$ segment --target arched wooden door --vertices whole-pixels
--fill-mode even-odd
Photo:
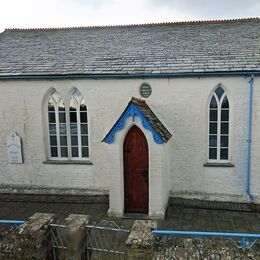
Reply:
[[[124,196],[125,212],[148,213],[149,193],[149,176],[148,167],[149,163],[148,156],[148,144],[146,138],[141,130],[137,126],[133,126],[129,131],[126,136],[124,142],[123,149],[124,171]]]

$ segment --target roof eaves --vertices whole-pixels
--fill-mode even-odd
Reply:
[[[239,71],[216,71],[206,72],[208,71],[200,72],[189,72],[167,73],[124,73],[126,74],[121,73],[113,74],[109,73],[91,74],[10,74],[0,74],[0,80],[53,80],[76,79],[119,79],[128,78],[126,79],[133,78],[167,78],[200,77],[223,76],[243,76],[247,77],[253,74],[256,76],[260,76],[260,70],[241,70]]]

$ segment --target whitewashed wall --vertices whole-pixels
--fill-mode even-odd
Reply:
[[[251,166],[251,186],[252,194],[256,196],[256,202],[260,203],[260,79],[259,77],[254,79],[254,87],[253,94],[254,92],[253,101],[253,110],[252,121],[253,119],[252,128],[252,152],[251,159],[252,157]]]
[[[245,191],[247,133],[249,78],[235,77],[218,77],[204,78],[154,79],[144,80],[140,79],[110,80],[73,80],[45,81],[0,81],[0,180],[2,192],[7,190],[31,192],[74,193],[80,194],[91,193],[100,194],[109,192],[109,175],[117,165],[101,141],[123,111],[132,96],[140,97],[139,87],[144,81],[150,83],[153,91],[147,102],[159,118],[173,135],[168,154],[171,165],[166,165],[166,159],[164,167],[170,170],[169,182],[166,175],[165,183],[170,185],[171,196],[180,196],[186,198],[196,198],[216,200],[241,201],[248,201]],[[43,127],[41,103],[44,95],[53,86],[63,98],[68,95],[72,87],[77,87],[87,100],[90,119],[90,159],[94,165],[63,165],[43,164],[46,159],[43,137]],[[207,104],[210,94],[215,86],[219,83],[223,84],[228,94],[231,108],[231,161],[235,167],[228,168],[220,167],[204,167],[207,155]],[[252,192],[260,202],[260,163],[259,159],[260,133],[260,80],[256,77],[254,87],[253,135],[252,154]],[[24,165],[12,165],[7,163],[6,138],[11,131],[15,131],[23,139]]]

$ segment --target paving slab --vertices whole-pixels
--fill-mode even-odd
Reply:
[[[166,213],[165,219],[158,221],[158,229],[176,230],[199,231],[233,232],[258,233],[260,234],[260,214],[255,212],[232,211],[224,210],[215,210],[207,209],[189,208],[177,206],[170,206]],[[25,220],[36,212],[49,213],[55,213],[59,222],[63,223],[65,218],[70,214],[85,214],[91,216],[91,221],[97,223],[104,219],[109,219],[116,222],[120,227],[130,229],[135,219],[125,218],[110,218],[107,216],[108,204],[99,204],[61,203],[11,202],[1,202],[0,204],[0,219],[19,220]]]

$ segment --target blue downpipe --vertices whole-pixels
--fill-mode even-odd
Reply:
[[[248,143],[247,150],[247,161],[246,180],[246,191],[251,203],[253,204],[255,201],[254,197],[251,192],[251,152],[252,134],[252,118],[253,100],[253,88],[254,78],[254,74],[252,74],[249,83],[250,83],[249,98],[249,105],[248,124],[248,134],[247,145]]]

